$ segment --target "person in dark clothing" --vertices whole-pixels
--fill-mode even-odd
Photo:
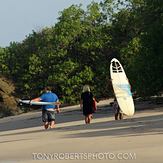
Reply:
[[[90,89],[88,85],[86,85],[83,87],[83,91],[81,95],[80,105],[83,111],[83,115],[85,116],[85,123],[88,124],[90,123],[93,117],[92,115],[94,112],[93,106],[93,102],[94,98],[92,92],[91,93]]]
[[[113,110],[114,108],[115,116],[115,120],[119,120],[123,119],[123,114],[120,108],[116,99],[114,99]]]

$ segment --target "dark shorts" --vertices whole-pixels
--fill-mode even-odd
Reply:
[[[55,121],[55,112],[53,111],[42,110],[42,121],[44,122],[48,122]]]
[[[84,107],[83,108],[83,115],[86,116],[90,115],[90,114],[94,113],[94,111],[92,107],[86,107],[88,108]]]

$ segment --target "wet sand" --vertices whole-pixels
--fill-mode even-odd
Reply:
[[[61,113],[56,115],[56,120],[57,124],[55,129],[50,129],[45,131],[41,125],[41,112],[40,110],[33,112],[23,114],[16,116],[8,117],[0,119],[0,163],[44,163],[49,162],[68,163],[99,162],[124,163],[128,162],[139,163],[154,163],[152,162],[162,163],[163,139],[163,107],[153,106],[152,108],[147,106],[143,110],[144,105],[137,106],[138,110],[133,117],[124,117],[124,119],[120,121],[115,121],[112,108],[107,106],[108,101],[99,104],[100,108],[95,114],[91,124],[85,125],[81,111],[79,110],[79,106],[63,108]]]

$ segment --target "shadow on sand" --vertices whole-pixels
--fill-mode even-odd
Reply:
[[[30,128],[34,127],[38,127],[42,125],[41,111],[39,111],[39,114],[35,115],[32,117],[27,117],[23,119],[15,119],[17,118],[16,116],[12,118],[6,122],[1,122],[0,120],[0,132],[3,131],[15,130],[20,129]],[[75,111],[68,111],[59,113],[61,114],[56,114],[56,122],[57,124],[70,122],[75,121],[83,120],[84,119],[81,111],[77,110],[73,110]],[[97,111],[99,115],[102,115],[108,117],[113,115],[109,113],[112,112],[110,108],[106,108],[106,109]]]
[[[116,120],[110,121],[100,122],[94,123],[87,125],[80,125],[64,127],[63,130],[72,131],[82,130],[80,131],[76,133],[70,134],[65,135],[64,138],[69,138],[94,137],[107,136],[116,137],[120,137],[135,136],[150,135],[163,134],[163,115],[153,115],[155,116],[142,117],[129,119],[125,119],[120,121],[114,121]]]
[[[67,113],[57,115],[57,123],[74,122],[73,126],[67,126],[59,127],[50,130],[44,131],[44,129],[40,129],[25,131],[20,131],[12,133],[6,133],[0,132],[0,136],[5,136],[16,135],[25,134],[47,132],[62,132],[67,133],[62,136],[62,138],[76,138],[101,137],[105,136],[116,137],[139,136],[144,135],[148,135],[163,134],[163,114],[156,115],[141,117],[134,117],[129,119],[119,120],[121,121],[109,120],[107,121],[106,118],[107,117],[113,116],[112,112],[107,114],[107,111],[99,111],[99,112],[95,114],[95,119],[100,118],[105,118],[105,121],[100,122],[92,121],[92,123],[88,125],[85,125],[84,122],[83,118],[82,113],[78,111],[79,112]],[[35,117],[37,118],[26,119],[26,122],[18,127],[15,127],[13,123],[11,128],[10,128],[6,130],[0,127],[0,131],[6,131],[16,129],[22,129],[32,127],[40,126],[40,117]],[[83,120],[83,124],[80,124],[76,125],[75,126],[75,121]],[[28,122],[31,121],[30,123]],[[9,127],[11,126],[6,126]]]

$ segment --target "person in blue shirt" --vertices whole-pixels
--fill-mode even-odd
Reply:
[[[45,92],[39,97],[32,100],[30,101],[35,101],[39,102],[37,101],[48,102],[55,102],[58,104],[54,105],[43,105],[42,108],[42,120],[44,124],[44,128],[46,129],[50,128],[54,128],[55,126],[55,108],[58,114],[60,111],[59,106],[60,102],[59,104],[59,99],[57,95],[56,94],[51,92],[51,87],[47,86],[46,88],[45,86]]]

